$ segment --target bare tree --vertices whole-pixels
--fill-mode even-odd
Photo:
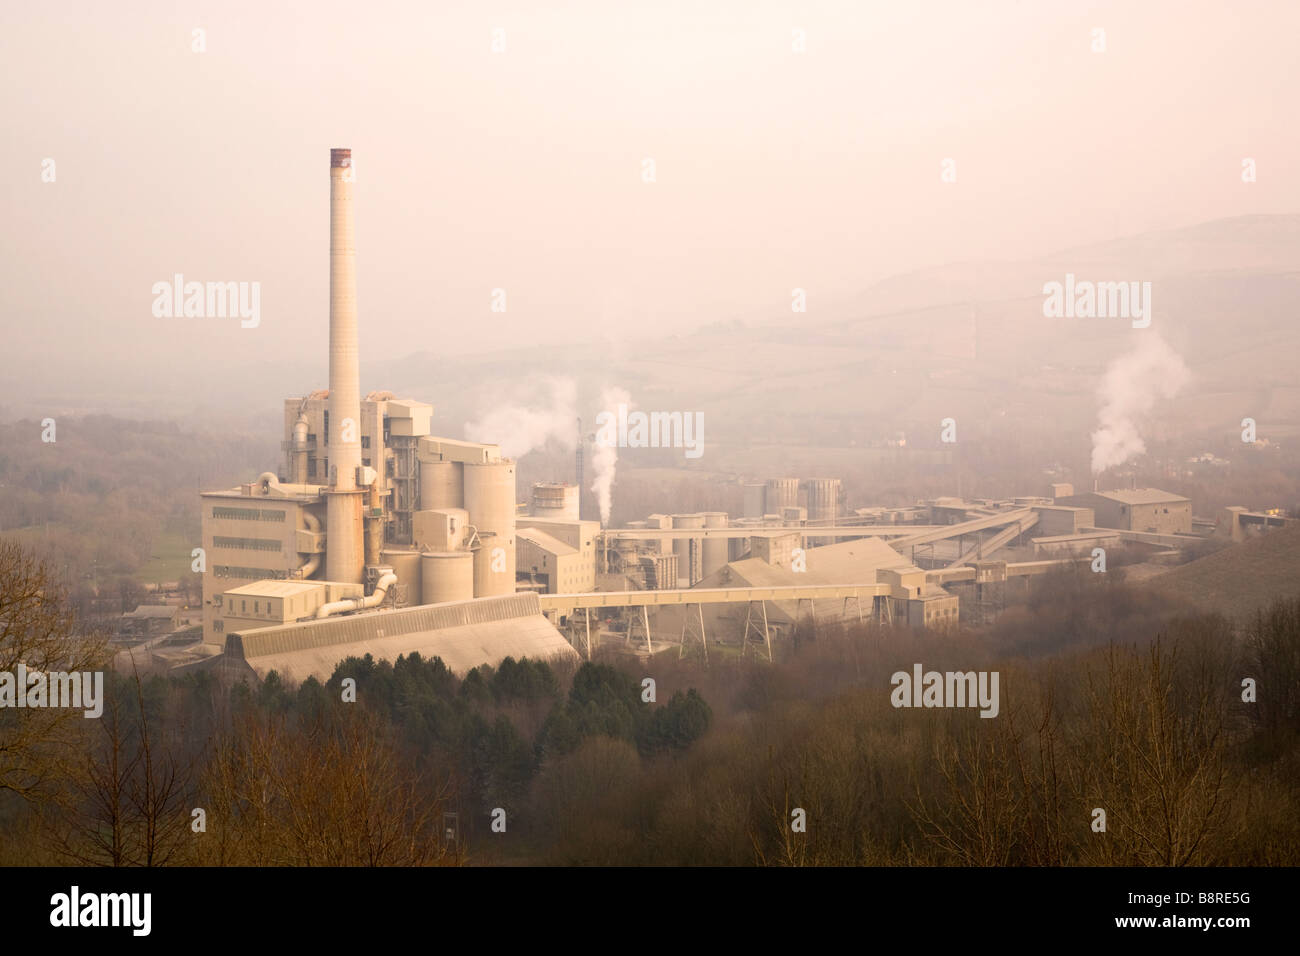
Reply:
[[[83,630],[65,599],[65,592],[45,562],[36,559],[13,542],[0,542],[0,671],[15,675],[20,663],[29,671],[91,671],[103,668],[107,658],[103,636]],[[65,707],[11,708],[0,709],[0,790],[9,790],[34,801],[49,795],[44,785],[66,767],[73,732],[84,722],[83,711]],[[15,693],[26,694],[27,688],[15,687]]]

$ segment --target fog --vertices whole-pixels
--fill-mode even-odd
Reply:
[[[8,4],[0,18],[0,51],[10,79],[0,89],[5,144],[0,152],[2,403],[13,413],[32,401],[120,402],[129,395],[236,404],[256,385],[280,396],[323,384],[327,311],[327,150],[348,145],[356,158],[359,297],[363,364],[427,352],[430,367],[467,353],[580,343],[608,355],[718,322],[850,320],[873,282],[945,263],[1019,260],[1052,250],[1251,213],[1293,213],[1300,209],[1299,149],[1293,115],[1300,75],[1293,49],[1300,13],[1295,3],[830,3],[713,2],[405,3],[271,5],[235,0],[219,4],[136,3],[129,14],[100,3]],[[150,287],[179,274],[196,281],[261,283],[261,321],[254,329],[233,318],[155,318]],[[794,288],[806,290],[808,313],[791,315]],[[1242,160],[1257,161],[1258,182],[1242,183]],[[494,289],[504,290],[505,312],[491,312]],[[1097,27],[1105,31],[1105,52],[1092,52]],[[439,401],[433,371],[422,398]]]

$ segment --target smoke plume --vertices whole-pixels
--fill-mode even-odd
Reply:
[[[1180,356],[1154,333],[1145,332],[1137,348],[1113,360],[1105,372],[1099,390],[1101,401],[1098,429],[1092,433],[1091,471],[1095,476],[1145,451],[1145,444],[1138,428],[1138,420],[1149,413],[1158,398],[1171,398],[1189,381],[1190,373]]]
[[[542,407],[514,405],[500,406],[476,421],[467,423],[465,427],[466,438],[471,441],[498,444],[504,457],[517,459],[531,451],[544,445],[553,437],[569,450],[574,447],[574,424],[576,417],[576,386],[572,380],[559,378],[548,379],[551,396],[550,404]]]
[[[594,473],[591,489],[597,497],[600,511],[602,525],[608,526],[612,502],[612,492],[618,455],[617,443],[605,443],[597,442],[594,446],[592,456],[592,465]],[[616,415],[620,403],[627,405],[629,411],[633,406],[630,396],[625,390],[614,387],[606,387],[601,394],[602,410]]]

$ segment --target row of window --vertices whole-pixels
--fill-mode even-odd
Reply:
[[[219,565],[213,565],[214,578],[231,578],[249,580],[259,580],[268,579],[283,580],[289,578],[289,572],[285,570]]]
[[[217,519],[231,519],[251,521],[284,522],[286,514],[284,510],[267,510],[255,508],[243,508],[220,506],[215,506],[212,511],[212,518]]]
[[[214,536],[212,545],[216,548],[246,550],[281,552],[283,543],[277,539]]]

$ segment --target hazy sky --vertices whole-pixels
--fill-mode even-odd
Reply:
[[[4,3],[0,18],[0,192],[3,334],[0,374],[43,366],[52,383],[94,362],[214,369],[233,357],[273,360],[291,350],[325,366],[329,147],[351,146],[356,161],[359,298],[363,356],[424,350],[448,354],[522,343],[667,334],[719,319],[789,316],[790,289],[808,289],[811,318],[887,275],[952,260],[1023,257],[1059,247],[1245,213],[1300,211],[1298,116],[1300,3],[1283,2],[765,2],[761,0],[453,2],[83,2]],[[261,282],[261,326],[243,330],[236,319],[155,319],[151,286],[179,272],[191,280]],[[1241,158],[1257,159],[1259,183],[1241,184]],[[508,313],[490,313],[491,289],[507,290]],[[941,160],[955,159],[957,183],[940,182]],[[1106,52],[1091,52],[1094,27],[1105,29]],[[807,53],[792,52],[794,29],[806,30]],[[41,182],[43,159],[55,159],[56,182]],[[657,182],[642,182],[644,158],[655,160]],[[492,53],[493,28],[505,30],[505,52]],[[205,30],[206,52],[192,52],[194,28]]]

